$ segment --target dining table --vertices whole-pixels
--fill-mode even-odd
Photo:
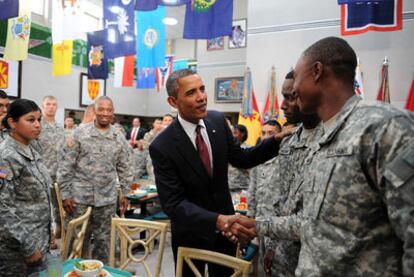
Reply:
[[[48,273],[47,270],[41,272],[39,276],[42,277],[60,277],[62,276],[65,277],[71,272],[74,270],[74,264],[78,262],[83,260],[81,259],[70,259],[63,262],[61,270],[62,272],[61,276],[59,276],[57,276],[61,274],[55,273],[54,272],[55,275]],[[117,269],[106,265],[104,265],[103,269],[104,269],[111,275],[106,277],[130,277],[134,276],[129,272],[124,270]]]

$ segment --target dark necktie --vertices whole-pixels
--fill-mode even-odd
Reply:
[[[199,125],[197,125],[196,130],[196,145],[200,158],[202,161],[210,177],[212,176],[212,172],[209,154],[207,145],[204,140],[201,134],[201,126]]]

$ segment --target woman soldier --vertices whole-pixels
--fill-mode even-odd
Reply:
[[[50,240],[51,220],[49,185],[51,181],[46,168],[43,164],[39,153],[33,148],[31,141],[37,138],[41,131],[40,119],[42,114],[35,102],[24,99],[19,99],[10,104],[7,114],[3,120],[3,125],[10,130],[10,135],[0,145],[0,168],[3,178],[0,178],[0,276],[27,276],[34,272],[44,269],[44,257],[49,251]]]

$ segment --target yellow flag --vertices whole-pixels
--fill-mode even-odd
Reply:
[[[27,59],[28,53],[28,47],[30,35],[31,19],[30,3],[26,0],[20,0],[19,5],[19,16],[8,20],[7,31],[7,36],[4,55],[4,60],[14,61],[18,61]]]
[[[53,76],[58,76],[71,74],[72,64],[73,41],[71,40],[65,40],[61,43],[57,44],[53,44],[53,51],[52,55],[53,61]]]
[[[244,125],[248,131],[248,137],[245,143],[251,146],[254,146],[260,136],[261,130],[261,118],[254,92],[252,80],[252,76],[251,72],[248,67],[244,75],[244,80],[243,95],[242,106],[240,111],[238,120],[238,124]]]

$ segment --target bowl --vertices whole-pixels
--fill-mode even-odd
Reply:
[[[84,277],[94,277],[99,274],[99,273],[103,267],[104,266],[102,262],[98,260],[84,260],[79,262],[77,264],[76,262],[74,268],[77,275]],[[79,264],[85,267],[84,269],[79,268],[77,267]]]

